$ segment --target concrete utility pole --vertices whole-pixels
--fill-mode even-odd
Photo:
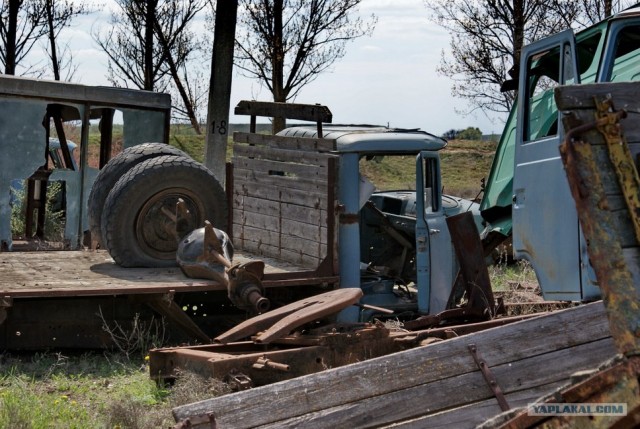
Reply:
[[[229,130],[229,117],[235,35],[238,0],[220,0],[217,2],[212,61],[208,105],[205,157],[205,164],[214,174],[219,181],[224,185],[225,175],[226,148]]]

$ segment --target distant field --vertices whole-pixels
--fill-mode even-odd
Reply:
[[[477,196],[481,188],[481,179],[488,176],[497,143],[492,141],[451,140],[441,152],[442,183],[445,193],[472,199]],[[379,163],[371,163],[363,168],[363,172],[375,183],[384,184],[385,189],[402,189],[413,188],[413,158],[397,159],[388,157]],[[197,161],[203,162],[205,144],[203,135],[196,135],[189,125],[172,125],[169,143],[174,146],[186,152]],[[99,135],[97,128],[90,131],[90,165],[97,166],[99,157]],[[122,144],[122,126],[115,125],[113,135],[115,152],[121,150]],[[227,153],[227,161],[232,156],[230,147]]]

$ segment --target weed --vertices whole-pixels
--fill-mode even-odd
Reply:
[[[107,322],[100,309],[98,316],[101,318],[104,331],[111,337],[113,343],[117,349],[129,359],[133,355],[139,353],[143,356],[149,349],[160,347],[165,344],[167,338],[165,318],[157,319],[153,318],[148,322],[141,319],[139,314],[135,314],[129,327],[123,327],[117,322],[110,324]]]

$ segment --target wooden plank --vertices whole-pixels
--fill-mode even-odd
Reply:
[[[500,374],[511,377],[508,364],[563,349],[608,338],[609,332],[603,305],[598,302],[523,321],[435,344],[279,383],[176,408],[173,415],[178,419],[214,411],[218,424],[248,427],[269,424],[334,407],[344,406],[381,395],[392,395],[396,391],[409,389],[436,381],[459,377],[471,372],[469,381],[474,383],[482,378],[468,350],[470,342],[477,344],[482,355],[492,369],[504,365]],[[274,409],[273,397],[278,397],[278,403],[287,405]],[[406,408],[406,403],[400,402],[389,408]],[[429,393],[423,389],[420,407],[424,407],[424,395]],[[549,377],[539,369],[535,377]],[[569,361],[576,358],[573,354],[565,359]],[[544,363],[548,369],[549,360],[543,359]],[[380,378],[380,374],[384,374],[384,382]],[[484,390],[489,388],[483,383]],[[519,382],[527,382],[518,378]]]
[[[317,206],[317,199],[310,205],[302,205],[279,202],[279,201],[266,200],[262,198],[235,196],[233,207],[239,212],[234,212],[234,217],[240,215],[240,211],[243,210],[259,214],[273,216],[279,216],[285,219],[298,220],[305,223],[320,225],[318,224],[326,225],[327,217],[327,211]]]
[[[426,428],[433,429],[467,428],[474,428],[479,424],[501,413],[502,412],[495,399],[489,399],[464,406],[431,414],[425,416],[394,423],[382,428],[407,429],[422,429]],[[555,391],[565,385],[566,381],[559,381],[534,388],[515,392],[505,395],[509,405],[513,408],[517,408],[526,406],[549,392]]]
[[[595,104],[594,97],[602,98],[610,94],[616,94],[613,98],[615,109],[624,109],[630,112],[636,112],[640,113],[638,102],[640,98],[640,84],[637,82],[617,82],[615,83],[599,83],[563,86],[555,88],[554,94],[557,106],[560,110],[595,109]]]
[[[271,117],[284,117],[288,119],[294,119],[318,122],[332,122],[332,114],[328,107],[318,104],[283,103],[279,102],[264,102],[243,100],[238,103],[233,112],[238,115],[245,115]]]
[[[256,145],[261,145],[275,148],[304,151],[330,152],[336,149],[336,139],[315,138],[286,136],[268,135],[262,134],[239,132],[234,132],[233,137],[234,143],[242,143]]]
[[[164,268],[124,268],[114,263],[106,251],[42,251],[40,252],[3,252],[0,256],[0,296],[11,296],[15,298],[61,296],[88,296],[148,293],[187,292],[210,290],[225,290],[225,287],[212,280],[193,279],[186,277],[178,267]],[[301,271],[305,268],[299,265],[287,264],[271,259],[260,258],[266,263],[265,274]],[[255,255],[250,255],[237,251],[234,256],[234,262],[246,262],[256,259]]]
[[[470,403],[488,399],[494,396],[481,373],[477,371],[436,381],[386,394],[367,398],[359,401],[337,406],[265,426],[262,428],[333,427],[372,427],[429,414]],[[503,392],[507,393],[515,391],[535,388],[539,386],[561,381],[568,381],[571,374],[579,370],[594,368],[617,353],[611,337],[601,340],[503,364],[498,366],[491,366],[491,370]],[[428,405],[424,409],[421,404]]]
[[[327,167],[328,163],[328,159],[338,157],[335,155],[325,153],[283,149],[244,145],[234,145],[232,159],[235,164],[236,157],[241,157],[262,159],[266,159],[274,161],[291,162],[301,164],[308,164],[323,167]]]
[[[327,180],[313,176],[305,177],[305,175],[281,175],[276,173],[283,170],[273,170],[273,172],[256,170],[248,170],[238,169],[234,174],[234,189],[238,186],[245,186],[249,187],[258,183],[263,187],[269,187],[273,190],[265,195],[269,196],[275,192],[285,192],[290,189],[293,190],[299,190],[303,192],[310,192],[314,194],[327,194]]]
[[[326,236],[327,228],[319,224],[312,224],[301,221],[249,212],[250,211],[243,211],[236,216],[234,211],[234,224],[239,227],[248,226],[253,228],[276,232],[280,235],[304,238],[318,242],[325,241],[323,236]]]
[[[308,246],[281,246],[262,241],[256,241],[245,239],[242,243],[242,248],[246,251],[250,251],[259,257],[264,256],[285,260],[302,267],[309,268],[316,268],[319,264],[326,256],[326,245],[322,244],[308,242]]]
[[[315,191],[309,190],[293,189],[282,186],[275,186],[271,184],[263,184],[239,179],[235,181],[233,190],[234,198],[237,196],[247,196],[267,199],[265,200],[277,201],[305,206],[309,206],[323,208],[327,208],[327,192]],[[287,185],[281,181],[279,184]]]
[[[323,167],[305,164],[287,163],[278,161],[262,160],[246,158],[237,158],[234,162],[234,175],[240,172],[247,170],[256,173],[256,177],[262,175],[285,175],[290,177],[294,176],[298,179],[317,180],[326,184],[328,176],[327,169]]]
[[[301,249],[308,247],[317,249],[321,244],[324,249],[327,244],[327,238],[326,229],[322,229],[316,236],[297,236],[272,230],[257,228],[253,226],[238,224],[234,224],[234,229],[233,244],[242,249],[241,241],[250,241],[260,243],[266,243],[284,248]],[[305,253],[312,255],[315,251]]]

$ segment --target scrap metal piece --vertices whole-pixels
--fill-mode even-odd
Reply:
[[[228,331],[215,338],[214,342],[226,344],[249,336],[265,330],[255,338],[255,342],[262,343],[268,343],[287,335],[296,328],[304,324],[335,313],[358,302],[363,295],[361,288],[346,288],[335,290],[298,301],[247,320]]]
[[[205,221],[205,227],[194,230],[189,234],[180,242],[176,255],[177,262],[184,273],[188,276],[194,278],[204,278],[215,280],[228,287],[229,283],[227,272],[227,268],[231,268],[233,255],[233,246],[229,237],[224,231],[214,228],[209,221]]]
[[[228,291],[228,297],[238,308],[247,310],[252,309],[260,314],[269,310],[270,306],[270,302],[264,295],[264,288],[262,284],[262,280],[264,276],[265,263],[262,261],[251,261],[243,264],[237,264],[228,269],[229,283],[227,287]]]
[[[510,409],[510,407],[495,377],[488,366],[486,362],[480,355],[475,344],[469,344],[468,348],[476,364],[480,370],[485,380],[494,394],[502,411],[506,411]]]
[[[624,110],[614,111],[613,102],[609,94],[605,99],[601,101],[594,97],[596,108],[597,129],[603,136],[608,147],[608,152],[612,167],[615,171],[621,190],[630,213],[636,213],[637,215],[631,217],[636,238],[640,244],[640,178],[626,140],[621,133],[620,119],[624,119],[627,115]]]
[[[460,264],[460,270],[468,299],[467,307],[485,312],[488,320],[495,314],[495,303],[488,271],[484,256],[483,245],[481,241],[471,212],[465,212],[454,216],[447,217],[446,222],[449,229],[457,258]]]
[[[185,275],[194,278],[205,278],[217,281],[226,287],[228,291],[228,296],[232,303],[241,309],[262,313],[268,310],[270,306],[270,301],[264,297],[264,288],[262,284],[265,265],[263,261],[252,261],[247,263],[232,265],[233,251],[233,246],[229,237],[224,231],[214,228],[209,221],[205,221],[205,226],[195,230],[182,239],[179,245],[176,257],[178,263]],[[178,204],[178,216],[181,212],[179,202]],[[177,226],[181,223],[177,221]]]
[[[281,371],[285,371],[285,372],[290,370],[290,366],[286,364],[275,362],[263,356],[263,357],[258,358],[256,362],[251,366],[255,369],[273,369]]]
[[[638,298],[638,292],[634,286],[633,261],[627,261],[625,254],[634,249],[623,250],[620,244],[621,238],[617,220],[612,215],[604,182],[609,177],[608,173],[616,167],[598,162],[593,145],[582,139],[581,134],[595,128],[601,123],[609,122],[609,118],[601,118],[594,122],[585,124],[580,122],[569,124],[569,118],[565,118],[566,125],[574,125],[566,134],[565,141],[560,148],[561,155],[569,183],[570,190],[575,201],[581,226],[589,244],[587,250],[606,304],[611,332],[617,347],[620,352],[628,356],[639,353],[640,347],[640,334],[638,316],[640,309]],[[637,212],[630,210],[627,215],[632,219],[640,217]]]
[[[231,386],[232,390],[236,391],[240,391],[249,389],[253,387],[253,383],[252,379],[248,376],[240,372],[233,370],[224,377],[224,381]]]

